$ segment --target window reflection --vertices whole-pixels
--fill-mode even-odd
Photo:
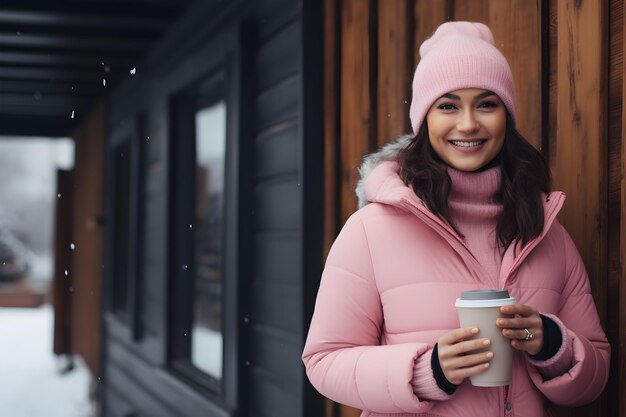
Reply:
[[[226,138],[226,104],[221,101],[208,107],[199,109],[195,116],[195,151],[196,155],[195,202],[195,222],[188,226],[193,230],[194,242],[194,257],[195,265],[193,313],[191,360],[193,365],[218,380],[222,379],[223,357],[222,307],[222,281],[223,277],[222,254],[222,237],[224,194],[224,169]]]

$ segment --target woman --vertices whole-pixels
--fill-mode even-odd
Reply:
[[[363,207],[350,217],[334,244],[327,260],[303,357],[311,383],[323,394],[333,400],[365,410],[361,416],[543,416],[546,401],[572,407],[594,400],[605,387],[611,351],[598,318],[584,266],[571,238],[555,218],[564,201],[563,193],[549,191],[549,174],[544,158],[515,131],[515,99],[511,72],[507,61],[495,47],[491,31],[483,23],[451,22],[443,24],[420,48],[421,59],[414,76],[410,117],[415,136],[406,136],[366,159],[361,169],[362,178],[357,189]],[[467,378],[487,370],[494,353],[483,349],[491,342],[486,338],[471,339],[477,328],[460,328],[454,300],[466,289],[506,289],[519,303],[500,310],[512,318],[498,320],[497,324],[514,349],[511,384],[504,387],[473,387]]]

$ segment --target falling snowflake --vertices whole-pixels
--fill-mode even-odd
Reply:
[[[136,68],[132,68],[130,71],[131,76],[132,75],[135,75],[136,73]]]

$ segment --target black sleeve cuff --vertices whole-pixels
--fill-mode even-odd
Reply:
[[[535,355],[528,355],[532,360],[545,361],[553,357],[559,350],[563,342],[563,336],[559,327],[552,319],[541,314],[540,315],[543,326],[543,330],[544,342],[541,351]]]
[[[447,380],[444,374],[439,361],[438,356],[438,344],[435,344],[433,350],[431,358],[431,366],[435,380],[439,388],[445,392],[450,395],[454,393],[459,385],[454,384]]]

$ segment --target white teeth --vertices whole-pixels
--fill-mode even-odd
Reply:
[[[469,142],[465,141],[449,141],[456,146],[465,147],[471,147],[480,145],[486,141],[484,140],[478,140]]]

